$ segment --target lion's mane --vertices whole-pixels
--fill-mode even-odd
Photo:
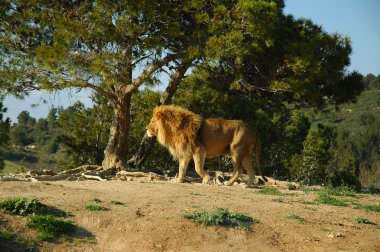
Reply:
[[[168,148],[174,159],[180,160],[182,158],[191,158],[197,145],[199,145],[197,135],[201,127],[203,118],[200,116],[180,107],[171,105],[169,106],[160,106],[155,108],[153,112],[153,118],[155,119],[158,132],[157,139],[160,143]]]

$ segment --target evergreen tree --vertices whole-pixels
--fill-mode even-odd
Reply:
[[[4,114],[7,110],[7,109],[3,107],[3,102],[2,104],[3,99],[0,95],[0,170],[2,170],[3,169],[5,165],[4,162],[3,151],[2,149],[8,144],[9,138],[10,119],[8,118],[4,119],[4,117],[3,112]]]
[[[6,1],[1,7],[1,34],[0,55],[2,64],[1,71],[1,86],[15,92],[36,89],[60,89],[66,87],[91,88],[108,100],[113,108],[113,121],[103,163],[104,168],[125,167],[130,129],[130,115],[132,94],[144,83],[155,83],[156,79],[153,73],[163,70],[165,66],[175,69],[197,63],[203,57],[212,57],[211,53],[206,54],[207,47],[211,48],[219,35],[226,33],[229,45],[236,42],[241,43],[243,31],[239,23],[247,14],[254,12],[248,16],[267,21],[261,23],[262,28],[252,31],[251,37],[263,36],[266,30],[265,25],[271,23],[271,13],[276,13],[281,5],[281,1],[271,2],[258,1],[253,4],[249,1],[234,2],[228,1],[217,3],[205,1],[128,1],[124,2],[114,1],[90,1],[68,2],[38,0],[40,1]],[[132,78],[133,69],[144,69],[137,77]]]

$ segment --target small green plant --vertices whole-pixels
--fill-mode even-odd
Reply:
[[[271,200],[274,202],[284,203],[284,199],[282,198],[275,198]]]
[[[0,208],[17,215],[21,215],[23,216],[31,214],[48,214],[56,216],[67,216],[66,212],[51,206],[46,205],[40,202],[36,199],[20,197],[15,197],[17,198],[8,198],[0,202]]]
[[[295,214],[289,214],[287,217],[287,218],[296,220],[301,223],[304,223],[305,220],[303,220],[305,219]]]
[[[353,219],[353,221],[359,224],[370,224],[371,223],[368,219],[364,218],[357,218]]]
[[[98,211],[107,210],[107,208],[99,205],[91,204],[86,204],[85,207],[87,210],[94,211]]]
[[[99,203],[103,202],[102,201],[102,200],[98,198],[94,198],[94,202]]]
[[[319,195],[317,199],[315,201],[318,203],[331,205],[336,206],[347,206],[347,204],[329,195],[327,195],[321,194],[323,195]]]
[[[14,233],[5,231],[7,232],[0,232],[0,239],[6,240],[19,245],[19,250],[33,252],[33,251],[37,251],[35,246],[36,245],[31,242],[21,237]],[[1,249],[1,245],[0,247]]]
[[[363,205],[360,204],[356,205],[356,208],[364,209],[370,211],[380,212],[380,205]]]
[[[340,186],[338,187],[323,187],[319,190],[318,194],[323,195],[341,196],[356,197],[357,195],[357,193],[354,188],[346,186]]]
[[[219,208],[214,211],[210,212],[202,212],[186,214],[184,216],[185,218],[193,220],[195,222],[203,224],[207,226],[217,226],[232,227],[246,230],[250,230],[252,224],[259,222],[250,217],[240,213],[232,212],[227,209]]]
[[[276,188],[265,187],[265,188],[260,189],[258,192],[258,193],[266,195],[271,195],[282,196],[285,194],[281,192]]]
[[[126,205],[122,202],[118,201],[111,201],[110,204],[115,205]]]
[[[5,231],[6,232],[0,232],[0,238],[6,240],[12,240],[15,236],[15,234],[14,233]]]
[[[34,229],[38,232],[39,239],[44,240],[50,240],[59,237],[64,234],[72,234],[75,230],[75,226],[72,222],[58,219],[51,215],[30,215],[27,220],[28,226]]]
[[[296,202],[303,204],[313,205],[317,205],[318,203],[319,202],[313,201],[307,201],[303,199],[300,199]]]
[[[290,184],[289,186],[288,184],[288,190],[295,190],[298,188],[294,185]]]

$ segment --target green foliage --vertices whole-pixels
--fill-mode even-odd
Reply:
[[[99,203],[103,202],[102,201],[102,200],[98,198],[94,198],[94,202]]]
[[[51,215],[30,215],[27,220],[28,226],[38,231],[39,239],[44,240],[49,240],[60,237],[61,235],[74,233],[76,228],[72,222],[58,219]]]
[[[4,114],[7,110],[7,108],[4,108],[3,105],[2,100],[3,102],[3,98],[0,93],[0,170],[4,169],[5,165],[3,153],[3,149],[7,144],[9,140],[9,139],[10,119],[8,118],[4,119],[3,116],[3,112]]]
[[[370,224],[371,222],[366,218],[361,218],[357,217],[359,218],[354,218],[353,221],[359,224]]]
[[[20,197],[18,198],[9,198],[5,199],[0,202],[0,208],[17,215],[24,215],[22,216],[33,214],[39,214],[43,215],[47,214],[57,216],[67,216],[66,212],[51,206],[46,205],[42,203],[36,199]]]
[[[322,187],[318,192],[319,195],[324,195],[341,196],[356,197],[357,195],[357,193],[353,187],[345,186],[341,186],[339,187]]]
[[[359,204],[355,206],[360,209],[364,209],[369,211],[380,212],[380,205],[363,205]]]
[[[122,202],[118,201],[111,201],[110,204],[115,205],[126,205]]]
[[[287,218],[296,220],[300,223],[304,223],[305,220],[303,220],[305,219],[299,216],[300,215],[293,214],[289,214],[287,217]]]
[[[91,108],[85,108],[83,104],[78,101],[76,104],[58,112],[58,118],[56,121],[56,125],[61,129],[57,139],[58,142],[63,145],[62,151],[63,157],[58,161],[63,168],[73,168],[85,164],[96,164],[100,165],[104,156],[104,152],[109,136],[109,130],[112,120],[111,116],[112,114],[111,109],[106,100],[98,96],[93,97],[94,106]]]
[[[306,184],[319,184],[325,182],[326,175],[325,172],[329,162],[330,156],[329,150],[333,136],[332,129],[320,124],[315,127],[311,128],[303,144],[303,149],[301,155],[296,158],[291,161],[293,161],[291,173],[293,178]]]
[[[232,227],[240,229],[249,230],[253,224],[259,222],[250,217],[240,213],[232,212],[227,209],[222,208],[218,208],[217,210],[210,212],[192,213],[183,215],[185,218],[193,220],[195,222],[200,223],[207,226],[217,226]]]
[[[271,200],[274,202],[284,203],[284,199],[282,198],[275,198]]]
[[[19,247],[20,250],[22,246],[23,249],[26,249],[22,251],[30,251],[28,252],[38,251],[35,246],[34,242],[31,242],[21,237],[16,234],[11,232],[6,231],[4,232],[0,232],[0,240],[2,239],[17,244]]]
[[[85,207],[87,210],[92,211],[99,211],[108,210],[107,208],[99,205],[91,204],[86,204]]]
[[[324,194],[320,194],[315,201],[318,203],[330,205],[337,206],[348,206],[348,205],[340,200],[337,199],[329,195]]]

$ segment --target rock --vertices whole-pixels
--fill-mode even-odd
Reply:
[[[49,175],[54,176],[58,174],[49,169],[44,169],[43,171],[42,169],[42,174],[45,175]]]

